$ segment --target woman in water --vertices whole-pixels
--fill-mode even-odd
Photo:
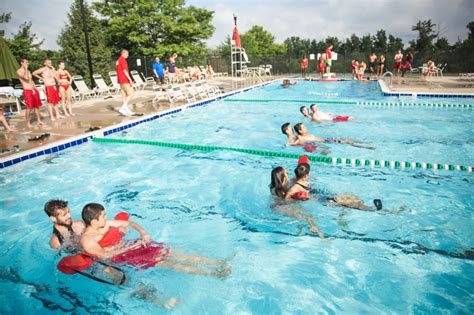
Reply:
[[[295,192],[290,195],[288,190],[289,180],[288,174],[285,168],[278,166],[272,170],[271,175],[271,179],[270,190],[272,195],[282,200],[294,199],[298,199],[296,189],[293,189]],[[316,233],[320,238],[324,238],[324,235],[314,223],[313,217],[305,214],[300,213],[300,209],[282,205],[284,204],[278,204],[278,210],[282,212],[286,215],[301,220],[305,220],[309,225],[311,233]],[[300,175],[302,174],[298,173],[295,183],[299,181],[304,181],[304,174],[302,178],[298,178],[298,174]],[[296,169],[295,172],[296,175]]]
[[[71,90],[72,90],[71,84],[72,82],[72,78],[69,72],[65,68],[65,63],[61,60],[58,65],[58,69],[56,72],[57,79],[59,83],[59,91],[61,98],[63,111],[66,116],[75,116],[72,112]]]

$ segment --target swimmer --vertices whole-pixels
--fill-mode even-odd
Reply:
[[[353,117],[349,116],[335,116],[331,113],[328,113],[320,111],[316,104],[311,104],[310,108],[312,112],[310,115],[313,121],[317,122],[324,121],[329,121],[338,122],[347,121],[353,119]]]
[[[305,117],[310,118],[312,118],[307,107],[305,106],[301,106],[300,109],[301,114]]]
[[[299,142],[295,136],[294,137],[293,129],[290,123],[286,123],[281,126],[281,130],[283,134],[285,134],[288,138],[288,142],[285,142],[285,146],[290,145],[298,145],[299,143]]]
[[[298,199],[295,195],[297,193],[295,188],[293,195],[290,195],[288,190],[289,180],[288,174],[285,168],[280,166],[273,169],[271,173],[271,179],[270,190],[273,196],[282,199],[286,200],[293,199]],[[293,217],[300,220],[305,220],[309,224],[310,232],[318,234],[319,238],[324,238],[324,234],[320,230],[314,223],[314,220],[312,216],[307,215],[300,213],[300,210],[293,207],[281,207],[281,203],[277,210],[282,212],[288,216]],[[296,179],[295,183],[302,182],[306,180],[304,173],[298,170],[297,174],[298,165],[297,169],[295,169]]]
[[[44,206],[44,210],[45,212],[53,223],[53,231],[50,240],[50,247],[58,250],[62,249],[68,252],[72,252],[76,250],[79,244],[79,238],[85,228],[83,221],[72,221],[70,210],[68,207],[68,201],[54,199],[48,201]]]
[[[291,86],[290,80],[288,79],[284,79],[282,84],[280,85],[284,88],[289,88],[287,87]]]
[[[305,144],[315,142],[331,143],[348,144],[355,147],[369,149],[375,149],[375,148],[362,145],[362,142],[358,141],[354,141],[349,139],[337,138],[321,138],[315,135],[309,134],[307,128],[301,123],[297,123],[294,127],[295,132],[297,133],[295,142],[298,144]]]
[[[225,260],[210,259],[203,257],[194,255],[171,252],[170,248],[162,243],[153,242],[149,234],[144,231],[137,223],[131,221],[115,220],[106,220],[106,214],[103,206],[96,203],[89,203],[83,208],[82,215],[83,220],[86,226],[85,230],[80,239],[80,243],[86,253],[99,259],[109,259],[115,263],[121,263],[142,268],[148,268],[160,265],[174,270],[188,273],[221,277],[225,277],[229,276],[231,272],[231,268]],[[120,229],[129,227],[134,229],[141,235],[141,241],[123,242],[121,239],[126,235]],[[200,265],[206,265],[206,268],[201,267]]]

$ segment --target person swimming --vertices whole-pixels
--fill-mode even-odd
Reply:
[[[312,112],[310,115],[313,121],[317,122],[326,121],[340,122],[347,121],[353,119],[353,117],[345,115],[345,116],[340,115],[336,115],[336,116],[331,113],[322,112],[317,106],[316,104],[312,104],[311,103],[310,108]]]
[[[316,142],[323,143],[331,143],[348,144],[352,146],[360,148],[370,149],[372,150],[376,148],[362,145],[362,142],[348,139],[340,138],[321,138],[313,134],[309,134],[307,128],[301,123],[297,123],[294,127],[296,134],[296,139],[293,141],[297,144],[304,144]]]
[[[303,200],[298,198],[298,192],[294,192],[293,195],[288,195],[289,191],[288,186],[290,182],[289,179],[288,173],[284,167],[278,166],[272,170],[271,175],[271,182],[269,186],[272,195],[277,198],[281,200]],[[324,233],[314,224],[314,220],[312,216],[301,213],[301,210],[291,206],[287,204],[277,203],[276,209],[288,216],[293,217],[297,219],[306,221],[308,224],[311,232],[318,234],[319,238],[324,238]],[[295,169],[295,173],[297,176],[295,184],[299,179],[301,183],[304,179],[304,175],[299,171]],[[303,176],[303,177],[298,179],[298,176]]]
[[[293,128],[290,123],[286,123],[281,126],[281,129],[282,133],[288,137],[288,142],[285,142],[285,146],[289,145],[296,146],[300,145],[302,146],[304,150],[311,153],[315,151],[319,148],[322,155],[326,155],[330,153],[331,152],[330,148],[324,145],[320,144],[316,145],[313,143],[304,143],[299,140],[295,136],[293,132]]]

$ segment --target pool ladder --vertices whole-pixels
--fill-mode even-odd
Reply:
[[[393,77],[393,73],[389,71],[386,71],[382,76],[382,80],[385,76],[390,75],[390,83],[389,87],[392,88]]]

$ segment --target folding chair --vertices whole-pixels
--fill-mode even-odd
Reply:
[[[95,97],[96,95],[95,91],[92,90],[88,88],[82,76],[78,75],[76,75],[71,78],[73,78],[73,82],[75,85],[78,91],[81,96],[81,99],[85,99],[87,97]]]
[[[96,86],[95,90],[98,95],[107,96],[112,96],[110,89],[110,88],[106,83],[103,78],[100,74],[93,74],[93,78],[95,82]]]

